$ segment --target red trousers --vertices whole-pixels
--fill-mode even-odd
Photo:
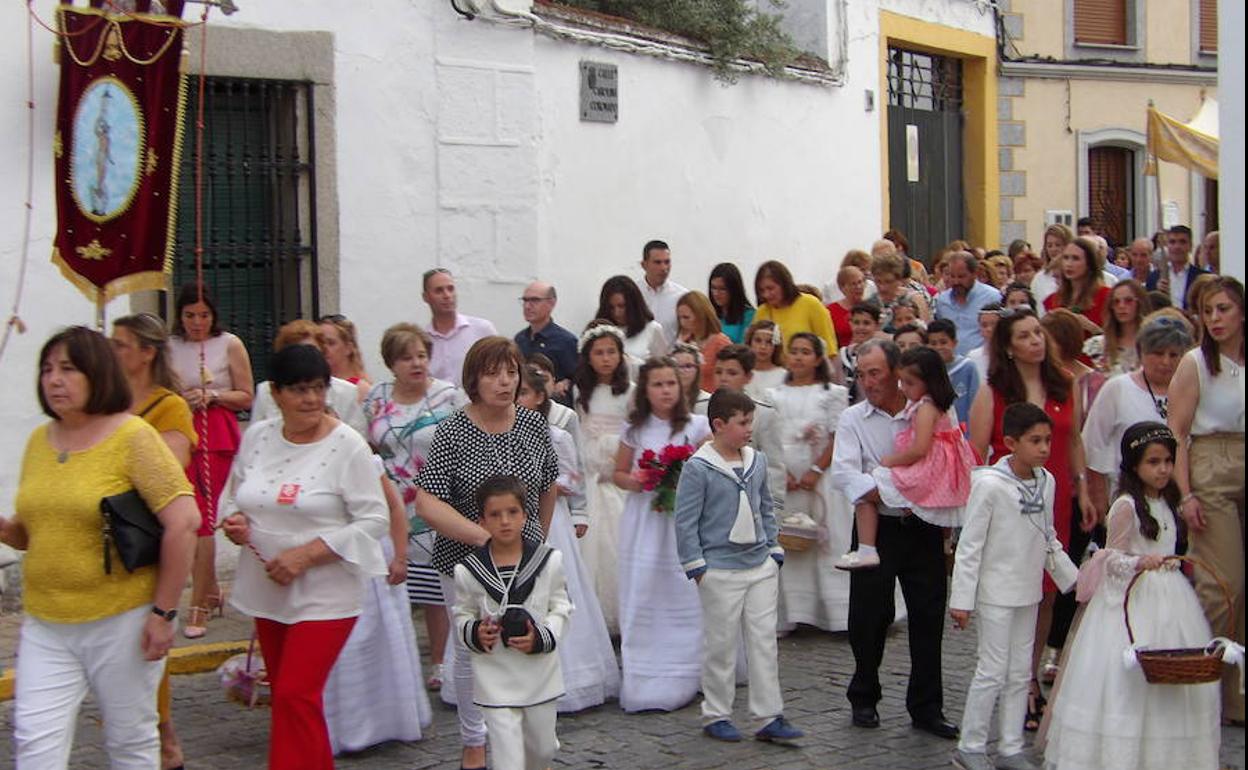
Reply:
[[[271,688],[271,728],[268,765],[271,770],[332,770],[334,763],[323,707],[323,690],[330,672],[356,621],[353,617],[338,620],[306,621],[290,624],[257,618],[255,624]]]

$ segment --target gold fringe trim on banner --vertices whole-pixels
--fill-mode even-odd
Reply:
[[[120,296],[137,291],[150,290],[169,290],[169,276],[167,272],[159,271],[146,271],[123,276],[111,281],[103,288],[99,288],[89,280],[75,271],[62,257],[58,248],[53,247],[51,261],[58,267],[64,277],[80,291],[92,304],[101,305]]]
[[[186,106],[189,84],[189,76],[180,72],[176,101],[175,133],[173,139],[172,154],[170,160],[170,178],[168,194],[168,219],[166,231],[166,246],[163,264],[163,273],[172,276],[174,265],[174,254],[176,242],[177,216],[180,199],[180,169],[184,140]],[[185,63],[187,57],[183,57],[181,62]]]

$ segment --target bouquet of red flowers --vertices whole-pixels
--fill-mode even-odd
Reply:
[[[670,512],[674,510],[676,488],[683,465],[694,453],[696,447],[686,444],[669,444],[657,452],[650,449],[644,450],[638,462],[637,476],[641,482],[643,490],[655,492],[651,507],[656,512]]]

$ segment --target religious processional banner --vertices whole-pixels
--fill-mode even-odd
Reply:
[[[167,288],[167,273],[171,272],[178,199],[178,180],[187,82],[180,70],[183,32],[181,19],[171,15],[114,11],[62,4],[58,9],[61,75],[53,146],[58,225],[51,258],[67,278],[99,306],[115,296],[138,290]],[[180,14],[181,2],[166,4]]]

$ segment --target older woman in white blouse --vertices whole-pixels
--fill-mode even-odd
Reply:
[[[253,617],[272,688],[272,716],[268,767],[273,770],[333,768],[332,752],[322,707],[322,689],[359,613],[363,579],[388,574],[379,539],[387,530],[387,509],[369,447],[360,435],[325,411],[331,370],[319,350],[309,345],[291,345],[274,354],[271,369],[273,397],[283,417],[254,424],[245,435],[229,477],[221,507],[226,535],[242,547],[231,604]]]

